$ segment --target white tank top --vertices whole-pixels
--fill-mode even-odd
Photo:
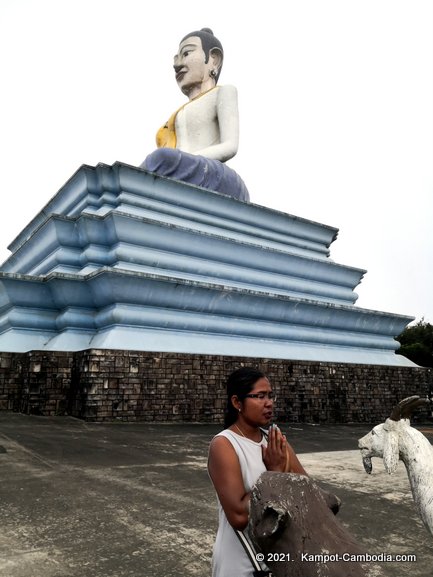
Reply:
[[[218,498],[219,525],[213,552],[212,571],[212,577],[251,577],[253,573],[253,566],[238,538],[233,528],[229,523]],[[264,436],[260,442],[255,442],[239,435],[227,429],[216,435],[226,437],[232,445],[238,457],[245,489],[249,492],[262,473],[266,471],[262,456],[262,446],[267,447],[267,442]],[[243,532],[248,537],[247,530]]]

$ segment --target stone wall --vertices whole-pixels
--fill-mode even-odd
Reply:
[[[225,404],[225,379],[230,372],[243,364],[257,366],[268,375],[277,394],[276,419],[281,422],[336,423],[379,422],[388,416],[392,407],[399,399],[415,394],[427,396],[433,389],[433,369],[328,363],[267,359],[254,359],[237,357],[92,349],[78,352],[58,352],[0,353],[0,409],[51,416],[68,414],[91,421],[197,422],[222,423]],[[429,411],[420,412],[420,418],[428,416]]]
[[[71,379],[71,371],[73,363],[73,353],[61,352],[47,352],[33,351],[29,353],[0,353],[0,410],[9,410],[31,414],[50,415],[65,414],[70,391]]]

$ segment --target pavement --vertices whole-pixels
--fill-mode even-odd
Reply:
[[[197,424],[167,425],[116,423],[103,424],[89,423],[69,417],[41,417],[2,412],[0,416],[0,577],[210,577],[211,552],[217,526],[216,500],[206,469],[207,452],[210,439],[222,428],[218,426]],[[428,577],[433,575],[433,538],[423,525],[414,506],[405,469],[401,462],[395,475],[387,476],[379,459],[373,459],[373,474],[369,477],[363,469],[356,441],[372,428],[367,425],[303,425],[281,425],[307,470],[323,487],[336,493],[344,503],[338,517],[349,530],[371,553],[414,554],[417,561],[408,563],[387,563],[383,565],[386,574],[392,576]],[[433,442],[433,424],[420,428]]]

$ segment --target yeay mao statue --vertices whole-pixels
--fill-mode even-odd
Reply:
[[[158,132],[156,138],[158,148],[146,158],[141,167],[159,175],[170,177],[186,182],[245,201],[249,201],[249,196],[246,186],[238,174],[224,163],[235,155],[238,149],[239,131],[237,92],[234,86],[218,86],[217,82],[221,71],[223,60],[223,47],[210,29],[204,28],[190,33],[181,40],[178,52],[174,58],[174,68],[176,80],[181,91],[188,97],[189,101],[176,111]]]

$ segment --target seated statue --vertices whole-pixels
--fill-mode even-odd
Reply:
[[[245,201],[249,201],[248,190],[239,175],[224,163],[235,155],[238,149],[239,127],[236,87],[230,86],[217,86],[223,60],[223,47],[210,29],[205,28],[186,35],[180,43],[178,52],[174,58],[174,68],[176,80],[182,92],[188,97],[189,101],[176,111],[158,132],[156,138],[158,149],[148,155],[140,167],[154,173],[186,182]]]

